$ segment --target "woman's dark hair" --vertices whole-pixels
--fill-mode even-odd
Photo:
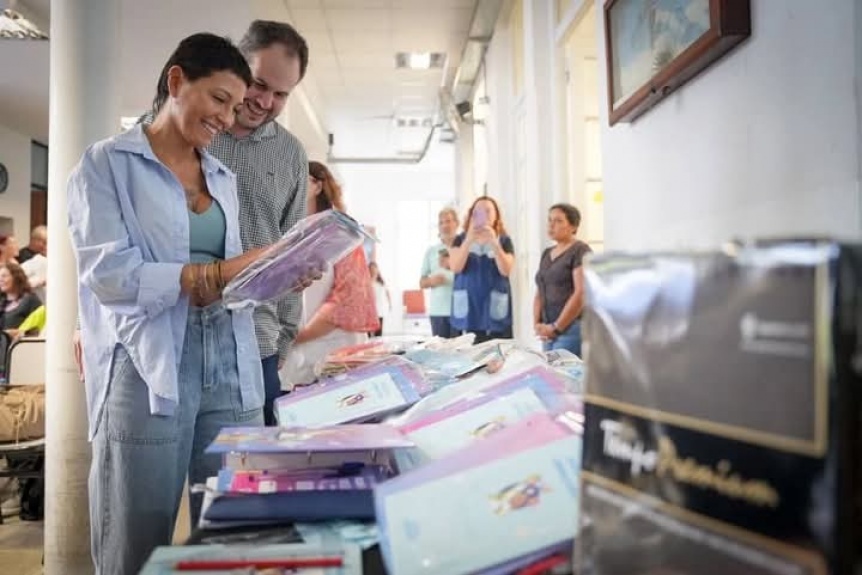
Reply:
[[[374,280],[376,281],[380,284],[385,286],[385,282],[380,272],[379,267],[377,263],[372,261],[368,265],[369,271],[369,275],[373,266],[375,268],[377,269],[377,278]]]
[[[291,25],[282,22],[259,20],[254,20],[239,43],[239,49],[248,59],[256,52],[268,48],[274,44],[281,44],[288,55],[300,59],[300,80],[304,77],[308,66],[309,52],[306,41]]]
[[[322,184],[322,191],[315,197],[315,205],[317,213],[332,208],[344,212],[345,208],[343,203],[341,187],[324,164],[312,160],[309,164],[309,176]]]
[[[581,216],[580,211],[572,205],[567,203],[560,203],[552,205],[549,209],[549,212],[556,209],[562,212],[569,224],[576,228],[580,226]]]
[[[5,267],[9,272],[11,276],[13,285],[17,292],[19,297],[32,292],[32,288],[28,278],[21,266],[13,262],[7,262],[3,264],[0,264],[0,268]]]
[[[183,39],[164,65],[158,80],[156,94],[152,104],[152,115],[157,115],[169,96],[168,73],[173,66],[179,66],[188,80],[195,81],[221,71],[231,72],[243,80],[247,87],[252,83],[252,74],[246,59],[236,46],[227,38],[208,33],[198,33]]]

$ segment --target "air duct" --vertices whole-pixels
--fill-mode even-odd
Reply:
[[[494,32],[503,4],[503,0],[479,0],[476,5],[470,25],[468,37],[463,48],[460,63],[451,85],[442,87],[440,93],[440,106],[443,119],[457,134],[461,123],[475,123],[462,112],[464,104],[471,104],[470,100],[474,87],[483,64],[488,45],[493,37]]]

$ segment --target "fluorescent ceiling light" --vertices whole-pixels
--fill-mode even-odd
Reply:
[[[15,11],[10,9],[5,9],[0,14],[0,39],[42,40],[48,40],[48,35],[42,31],[34,24]]]
[[[431,60],[431,54],[426,52],[424,53],[411,53],[409,56],[408,64],[410,68],[415,69],[426,69],[430,68]]]
[[[439,52],[400,52],[396,54],[396,68],[419,70],[427,70],[433,68],[443,68],[446,58],[445,53]]]

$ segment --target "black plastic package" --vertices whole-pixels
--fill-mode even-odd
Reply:
[[[575,557],[575,572],[584,575],[772,575],[821,574],[850,575],[862,569],[862,292],[862,250],[858,247],[822,241],[782,241],[730,247],[726,250],[700,254],[610,255],[594,257],[585,268],[588,302],[584,317],[586,386],[580,532]]]

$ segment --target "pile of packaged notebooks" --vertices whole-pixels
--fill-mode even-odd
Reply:
[[[706,254],[599,255],[586,264],[587,306],[584,315],[586,365],[566,351],[541,354],[501,340],[480,345],[416,343],[301,388],[277,401],[280,428],[225,428],[209,449],[223,457],[223,469],[207,486],[201,524],[187,546],[157,549],[143,573],[176,573],[179,565],[211,567],[293,568],[302,573],[420,575],[577,573],[601,575],[858,574],[862,560],[862,342],[860,338],[862,257],[857,249],[825,241],[735,245]]]

